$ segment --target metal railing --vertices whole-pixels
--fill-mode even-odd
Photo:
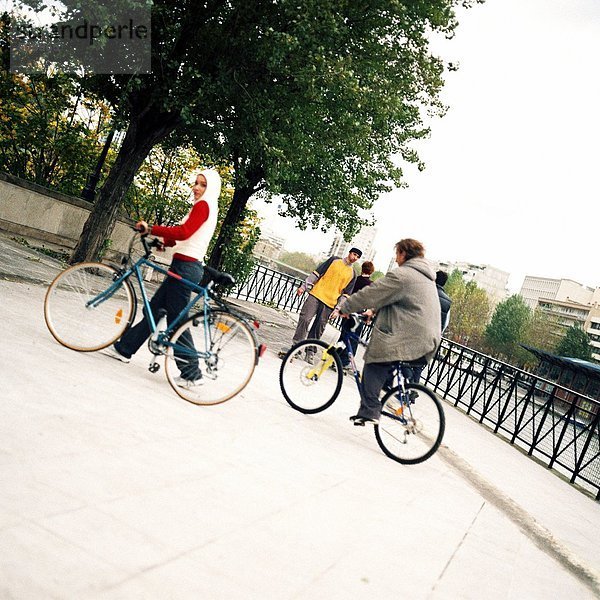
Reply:
[[[272,269],[261,265],[257,265],[248,279],[229,294],[233,297],[268,305],[291,312],[299,312],[303,303],[303,297],[297,295],[297,289],[305,280]]]
[[[457,408],[486,425],[494,432],[561,474],[566,475],[571,483],[576,483],[600,499],[600,402],[548,380],[448,340],[444,338],[435,358],[424,372],[425,383]],[[231,293],[235,297],[261,303],[292,312],[299,312],[304,299],[295,292],[303,280],[259,265],[246,282]],[[370,336],[371,328],[366,326],[361,337],[367,342]]]
[[[538,376],[448,340],[444,339],[435,358],[424,373],[425,383],[455,406],[489,427],[497,434],[526,451],[529,456],[535,457],[547,466],[568,477],[571,483],[576,483],[600,499],[600,402]]]

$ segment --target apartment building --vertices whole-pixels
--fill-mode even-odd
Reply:
[[[273,261],[278,259],[284,247],[284,239],[269,231],[267,230],[261,232],[261,236],[259,240],[256,244],[252,252],[262,262],[268,264]]]
[[[585,325],[585,331],[589,336],[593,359],[600,362],[600,309],[595,308],[588,318]]]
[[[360,262],[367,260],[374,262],[375,253],[373,247],[377,231],[376,227],[370,226],[365,226],[359,232],[350,242],[346,242],[343,236],[340,232],[336,232],[330,248],[329,255],[334,255],[342,257],[347,256],[350,248],[355,247],[360,249],[363,253]],[[377,270],[383,270],[381,265],[375,265]]]
[[[593,359],[600,362],[600,288],[593,289],[568,279],[555,279],[526,276],[520,293],[528,304],[534,310],[539,307],[550,315],[555,325],[555,333],[557,337],[565,334],[566,329],[575,325],[580,326],[589,336]]]
[[[533,309],[537,308],[538,302],[541,298],[549,300],[572,302],[580,304],[592,304],[594,293],[594,289],[588,287],[569,279],[555,279],[531,276],[526,276],[521,288],[520,294],[528,305]]]
[[[487,264],[480,265],[466,262],[438,262],[437,268],[450,274],[457,269],[461,272],[465,281],[473,281],[488,294],[488,296],[494,305],[504,300],[508,297],[507,287],[510,274],[507,272]]]

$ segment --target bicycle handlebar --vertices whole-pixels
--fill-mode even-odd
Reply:
[[[369,316],[364,314],[358,313],[349,313],[348,318],[354,321],[350,328],[350,331],[355,332],[358,328],[361,322],[368,322]]]

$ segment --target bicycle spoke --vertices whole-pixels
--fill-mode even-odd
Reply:
[[[178,395],[190,402],[201,405],[209,405],[221,403],[233,397],[246,386],[255,368],[257,350],[254,339],[248,325],[235,315],[219,311],[213,311],[208,317],[206,324],[203,316],[193,316],[180,326],[173,335],[166,353],[166,371],[169,382]]]
[[[320,412],[330,406],[336,399],[341,388],[343,377],[341,363],[338,356],[334,353],[326,343],[320,340],[304,340],[292,347],[283,360],[279,376],[281,390],[287,402],[294,408],[299,411],[307,414]]]
[[[82,263],[67,269],[56,277],[48,289],[44,303],[44,314],[47,326],[54,338],[64,346],[80,351],[94,351],[108,346],[121,336],[132,320],[135,309],[135,299],[133,291],[128,282],[124,282],[110,293],[105,293],[114,283],[117,272],[115,268],[99,263]]]
[[[430,457],[436,451],[440,444],[444,433],[445,421],[443,410],[440,402],[431,391],[423,386],[409,383],[404,394],[397,388],[386,394],[382,400],[383,406],[379,423],[375,428],[375,434],[378,444],[387,456],[399,462],[406,464],[415,464],[423,461]]]

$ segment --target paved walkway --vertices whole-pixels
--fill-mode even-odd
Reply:
[[[46,330],[42,312],[45,284],[61,266],[0,234],[0,290],[3,343],[0,352],[0,598],[235,598],[332,599],[463,598],[600,598],[600,505],[448,405],[447,430],[442,449],[423,465],[404,467],[386,458],[377,447],[372,430],[351,427],[346,418],[356,407],[356,393],[347,381],[342,396],[328,411],[311,417],[295,413],[282,399],[277,382],[278,358],[268,351],[246,390],[226,404],[206,409],[186,404],[172,392],[162,373],[148,373],[149,354],[142,350],[128,366],[96,353],[74,353],[56,344]],[[294,319],[270,308],[245,305],[263,321],[260,332],[270,345],[288,339]]]

